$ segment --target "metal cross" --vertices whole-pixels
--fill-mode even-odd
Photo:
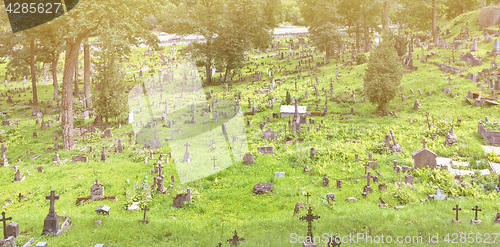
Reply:
[[[59,195],[55,195],[55,190],[51,190],[50,195],[48,195],[47,194],[46,199],[51,201],[50,202],[49,214],[51,214],[55,213],[55,200],[59,200],[60,196]]]
[[[147,204],[145,207],[141,209],[142,211],[143,209],[144,213],[143,221],[146,221],[145,216],[146,216],[146,212],[150,210],[151,209],[147,208]]]
[[[307,202],[309,205],[309,198],[311,195],[307,192],[305,196],[307,197]]]
[[[5,212],[2,212],[2,219],[0,219],[0,221],[4,222],[3,223],[3,227],[4,239],[8,238],[7,237],[6,230],[6,221],[8,220],[12,220],[12,218],[10,217],[6,218],[5,216]]]
[[[455,208],[452,209],[456,211],[456,219],[454,220],[458,221],[458,211],[461,211],[462,209],[458,207],[458,203]]]
[[[191,145],[186,142],[186,144],[184,145],[186,148],[186,152],[188,152],[188,147]]]
[[[423,144],[423,148],[426,148],[426,144],[427,142],[424,138],[421,143]]]
[[[232,244],[236,244],[234,245],[240,244],[238,243],[245,240],[244,238],[240,238],[238,235],[236,229],[235,231],[232,239],[229,239],[226,241],[231,243]]]
[[[479,210],[477,205],[473,208],[472,209],[474,212],[475,210],[475,219],[477,222],[477,217],[478,211],[482,211],[480,208]]]
[[[312,209],[310,205],[308,211],[308,214],[305,216],[300,217],[301,220],[309,222],[308,223],[308,229],[307,236],[308,236],[312,239],[313,239],[312,230],[312,224],[313,220],[321,218],[319,217],[321,216],[317,216],[312,214]]]

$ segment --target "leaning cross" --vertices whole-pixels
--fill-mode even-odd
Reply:
[[[452,209],[456,211],[456,219],[454,220],[458,221],[458,211],[461,211],[462,209],[458,207],[458,203],[455,208]]]
[[[1,159],[4,160],[5,160],[5,152],[8,151],[8,148],[6,148],[4,143],[2,143],[2,145],[0,149],[1,153]]]
[[[145,207],[141,209],[142,211],[143,209],[144,213],[143,221],[146,221],[145,216],[146,216],[146,212],[150,210],[151,209],[147,208],[147,204]]]
[[[8,238],[7,237],[6,230],[6,221],[8,220],[12,220],[12,218],[11,217],[5,218],[5,212],[2,212],[2,219],[0,219],[0,221],[4,222],[3,223],[3,227],[4,239]]]
[[[186,142],[186,144],[184,145],[186,148],[186,152],[188,152],[188,147],[191,145]]]
[[[423,148],[426,148],[426,144],[427,142],[424,138],[421,143],[423,144]]]
[[[309,222],[308,223],[308,229],[307,236],[308,236],[312,239],[313,239],[312,230],[312,221],[321,217],[312,214],[312,209],[310,205],[309,207],[308,212],[309,213],[305,216],[300,217],[301,220]]]
[[[478,211],[482,211],[480,208],[479,210],[477,204],[474,209],[473,207],[472,210],[475,211],[475,221],[477,221],[477,217]]]
[[[51,201],[50,202],[49,214],[55,214],[55,200],[59,200],[60,196],[59,195],[55,195],[55,190],[51,190],[50,195],[48,195],[47,194],[46,199]]]

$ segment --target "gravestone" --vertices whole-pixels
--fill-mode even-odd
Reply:
[[[51,235],[56,235],[59,229],[59,216],[56,214],[55,209],[55,200],[59,200],[60,196],[59,195],[55,195],[55,190],[51,190],[51,191],[50,195],[47,195],[45,199],[50,200],[49,214],[46,217],[44,221],[44,225],[42,235],[48,234]]]
[[[427,149],[426,150],[425,144],[427,143],[424,138],[422,142],[423,144],[423,148],[413,153],[412,156],[414,160],[414,168],[417,169],[428,167],[432,169],[436,168],[437,164],[437,160],[436,162],[437,155],[433,152]]]
[[[475,211],[475,217],[473,220],[472,218],[470,222],[471,224],[475,223],[473,224],[477,224],[481,223],[481,219],[480,221],[477,217],[478,215],[478,211],[482,211],[482,209],[479,209],[477,205],[473,208],[472,207],[472,211]]]
[[[184,154],[184,162],[188,162],[192,161],[190,159],[190,153],[188,151],[188,147],[191,145],[186,142],[186,144],[184,145],[186,148],[186,150]]]
[[[112,137],[113,136],[112,133],[111,129],[107,128],[109,129],[105,129],[103,137]]]
[[[306,216],[303,216],[298,219],[300,219],[307,222],[308,223],[306,239],[302,244],[303,247],[317,247],[317,245],[314,241],[314,238],[312,232],[312,222],[315,220],[320,218],[320,216],[313,215],[311,206],[309,206],[308,213]]]
[[[414,178],[411,174],[407,174],[406,176],[405,174],[405,183],[409,185],[414,185]]]
[[[258,153],[267,154],[273,154],[273,147],[271,146],[265,146],[263,147],[258,147]]]
[[[2,143],[1,148],[0,146],[1,155],[0,164],[5,167],[8,166],[8,161],[5,156],[5,152],[9,150],[5,145],[5,143]]]
[[[268,127],[269,128],[265,131],[264,131],[263,135],[263,139],[269,139],[274,140],[275,138],[275,132],[270,129],[272,128]]]
[[[118,153],[122,153],[123,152],[123,148],[122,141],[121,139],[118,140],[117,151]]]
[[[90,190],[91,190],[90,196],[90,200],[100,200],[104,199],[104,186],[100,184],[99,183],[98,179],[96,179],[96,180]]]
[[[253,188],[253,193],[258,194],[264,194],[270,192],[272,192],[274,187],[271,183],[257,183]]]
[[[185,201],[191,201],[191,189],[189,188],[187,188],[186,193],[177,194],[176,197],[173,198],[173,206],[177,208],[179,207],[183,207]]]
[[[455,211],[456,211],[456,215],[455,219],[452,219],[452,222],[460,223],[461,222],[458,218],[458,214],[460,210],[461,211],[463,209],[459,208],[458,203],[455,208],[452,209]]]
[[[255,162],[253,154],[250,152],[248,152],[244,154],[243,159],[243,164],[247,165],[250,164],[254,163]]]
[[[329,184],[329,180],[326,174],[325,174],[323,178],[323,187],[327,187]]]
[[[445,138],[445,144],[446,146],[450,146],[454,144],[457,140],[457,136],[454,133],[454,128],[452,125],[450,132]]]
[[[72,157],[72,161],[75,162],[87,162],[88,160],[88,156],[86,155],[76,155]]]

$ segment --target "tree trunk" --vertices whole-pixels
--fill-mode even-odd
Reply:
[[[330,63],[331,55],[331,48],[332,47],[328,46],[327,45],[326,49],[325,53],[326,51],[325,60],[326,64],[329,64]]]
[[[34,106],[38,105],[37,94],[36,76],[35,67],[35,38],[32,38],[30,45],[30,68],[32,85],[33,103]]]
[[[229,82],[229,78],[231,71],[230,65],[228,64],[227,63],[225,70],[224,80],[226,83]]]
[[[75,69],[74,76],[74,92],[73,92],[75,97],[79,98],[79,93],[78,76],[78,54],[77,56],[77,60],[74,66],[74,71]],[[79,50],[79,46],[78,49]],[[79,53],[79,51],[77,52]]]
[[[363,7],[362,5],[363,13],[363,22],[364,36],[364,40],[365,52],[368,52],[368,30],[369,32],[367,25],[367,21],[365,7],[365,1],[363,1]]]
[[[90,87],[90,50],[90,46],[88,43],[88,38],[86,42],[84,45],[84,86],[85,102],[87,110],[92,108],[91,92]]]
[[[389,20],[388,5],[387,0],[384,3],[384,7],[385,23],[385,30],[388,34],[389,30]]]
[[[360,25],[356,24],[355,32],[356,36],[356,50],[359,50],[360,46],[359,44],[360,42],[360,33],[359,26]]]
[[[209,86],[211,84],[212,80],[211,62],[212,61],[210,51],[210,43],[207,39],[206,43],[207,47],[207,51],[206,68],[206,82]]]
[[[80,45],[82,41],[82,37],[77,37],[77,39],[71,38],[66,39],[66,45],[65,62],[63,79],[62,92],[61,115],[62,134],[63,144],[64,149],[70,150],[74,147],[73,124],[73,86],[72,84],[75,71],[75,67],[78,61],[78,56]]]
[[[433,4],[432,17],[432,33],[434,41],[435,44],[437,42],[437,38],[436,21],[436,0],[433,0]]]
[[[52,61],[51,64],[52,76],[53,80],[54,94],[54,101],[57,101],[58,97],[58,89],[57,72],[57,65],[59,58],[58,54],[56,54],[56,55]]]

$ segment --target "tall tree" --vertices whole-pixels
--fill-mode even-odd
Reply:
[[[29,75],[32,83],[32,101],[34,105],[38,105],[37,88],[37,77],[36,64],[38,60],[36,55],[39,48],[39,41],[36,34],[38,28],[34,28],[17,33],[5,32],[0,33],[0,51],[0,57],[8,58],[7,69],[8,73],[21,77]]]
[[[364,91],[369,101],[378,105],[376,111],[386,115],[388,103],[396,96],[402,76],[402,66],[397,54],[395,47],[395,41],[385,35],[379,45],[371,52],[364,78]]]
[[[369,41],[369,37],[370,30],[377,29],[381,21],[381,16],[383,8],[383,4],[378,0],[340,0],[339,8],[338,12],[342,18],[342,23],[350,29],[354,31],[356,38],[356,47],[360,49],[361,30],[363,30],[364,44],[365,51],[368,51]]]
[[[302,16],[303,16],[307,26],[309,27],[309,31],[312,35],[312,40],[318,48],[326,53],[326,62],[329,63],[334,46],[340,47],[342,43],[342,35],[340,24],[339,26],[340,17],[337,13],[338,4],[334,1],[326,0],[301,0],[300,4]]]
[[[272,0],[261,1],[253,0],[245,0],[241,1],[233,0],[176,0],[165,6],[167,13],[162,21],[163,30],[170,33],[175,33],[182,36],[194,34],[202,35],[205,38],[203,42],[193,44],[193,55],[201,60],[197,61],[197,66],[205,66],[206,82],[212,84],[212,69],[214,65],[225,68],[226,72],[226,80],[230,77],[230,70],[240,67],[243,61],[244,56],[244,52],[252,48],[266,47],[270,40],[269,26],[274,24],[274,17],[270,18],[274,14],[274,10],[269,10],[263,11],[266,7],[274,9],[276,1]]]
[[[158,38],[146,29],[147,25],[144,20],[146,16],[158,10],[157,2],[153,1],[131,0],[102,1],[96,0],[81,0],[77,6],[65,15],[54,20],[63,32],[64,40],[66,44],[63,76],[62,91],[61,117],[63,146],[66,150],[74,148],[73,123],[73,89],[72,84],[80,48],[82,43],[87,37],[98,36],[103,33],[112,32],[119,34],[123,37],[122,43],[127,44],[122,52],[128,51],[131,45],[137,45],[142,42],[152,46],[158,45]]]

